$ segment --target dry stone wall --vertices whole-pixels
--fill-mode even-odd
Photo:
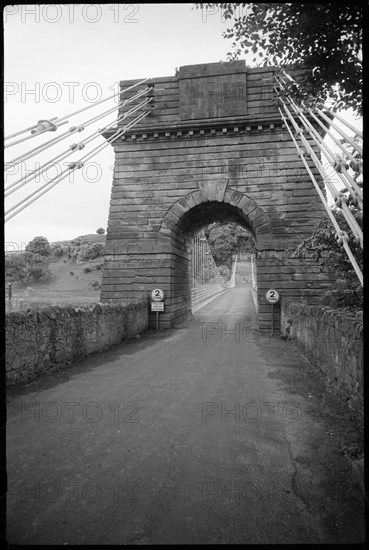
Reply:
[[[146,301],[125,306],[121,305],[96,304],[92,306],[70,307],[61,307],[53,306],[27,312],[11,312],[6,317],[6,380],[8,384],[13,384],[31,379],[72,362],[79,357],[104,350],[115,344],[128,339],[144,331],[148,325],[148,306]]]
[[[340,393],[352,408],[360,414],[363,414],[363,319],[355,316],[325,307],[296,303],[287,300],[282,303],[282,329],[284,333],[289,326],[290,337],[297,339],[303,346],[307,355],[311,360],[323,373],[330,388]]]

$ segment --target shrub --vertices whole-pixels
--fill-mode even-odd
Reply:
[[[335,235],[335,229],[328,217],[319,221],[315,226],[312,235],[303,241],[297,246],[287,251],[287,254],[291,257],[312,257],[317,260],[324,259],[326,265],[330,267],[331,272],[335,274],[336,280],[332,281],[330,290],[326,291],[322,299],[322,304],[337,308],[356,309],[362,309],[363,299],[363,289],[349,260],[343,247],[337,243]],[[361,270],[363,267],[363,257],[362,250],[358,242],[354,240],[351,235],[349,244],[353,255]],[[331,208],[342,229],[350,236],[350,230],[342,214],[334,208]]]
[[[43,256],[45,257],[49,255],[51,250],[49,242],[47,238],[40,236],[38,236],[28,243],[26,247],[26,251]]]
[[[335,308],[353,309],[362,308],[363,300],[363,288],[359,285],[345,279],[338,279],[332,289],[326,292],[322,299],[322,304]]]
[[[68,259],[70,262],[74,262],[77,261],[79,252],[79,249],[73,246],[71,246],[69,245],[66,249],[66,254],[68,255]]]
[[[51,252],[55,258],[61,258],[64,254],[65,250],[61,245],[57,245],[51,248]]]
[[[91,272],[93,269],[89,264],[88,267],[87,265],[84,269],[84,272],[87,273]]]
[[[33,267],[32,270],[30,279],[32,279],[35,281],[43,282],[47,282],[51,280],[52,276],[52,274],[48,267],[45,265],[40,264]]]
[[[104,248],[104,244],[102,243],[91,243],[82,247],[79,253],[79,259],[83,261],[93,260],[102,256]]]

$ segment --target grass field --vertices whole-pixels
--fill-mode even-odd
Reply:
[[[103,257],[87,261],[71,261],[65,256],[58,259],[51,259],[49,266],[52,276],[50,281],[46,283],[36,282],[31,282],[27,288],[18,281],[12,282],[12,300],[10,304],[8,297],[8,281],[6,281],[6,311],[14,311],[49,305],[69,305],[76,306],[98,302],[100,298],[100,288],[102,276]],[[92,242],[105,242],[105,235],[88,235],[79,237],[73,241],[59,241],[59,244],[71,244],[79,241],[81,245]],[[87,266],[93,268],[89,273],[84,272]]]

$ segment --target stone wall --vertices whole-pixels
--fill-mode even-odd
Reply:
[[[290,326],[290,336],[301,342],[308,357],[323,373],[327,383],[333,390],[341,394],[342,398],[346,400],[351,408],[362,415],[363,403],[363,319],[355,316],[334,310],[328,307],[314,306],[289,301],[281,303],[281,320],[282,330],[286,335],[286,327]]]
[[[6,381],[9,385],[28,380],[72,362],[79,357],[104,350],[115,344],[130,338],[146,329],[148,325],[148,306],[146,301],[125,306],[120,305],[95,304],[91,306],[73,307],[62,307],[54,306],[26,312],[11,312],[6,317]]]

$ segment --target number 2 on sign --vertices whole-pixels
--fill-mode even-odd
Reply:
[[[279,294],[276,290],[272,289],[271,289],[267,291],[266,296],[267,301],[273,304],[277,303],[279,300]]]

